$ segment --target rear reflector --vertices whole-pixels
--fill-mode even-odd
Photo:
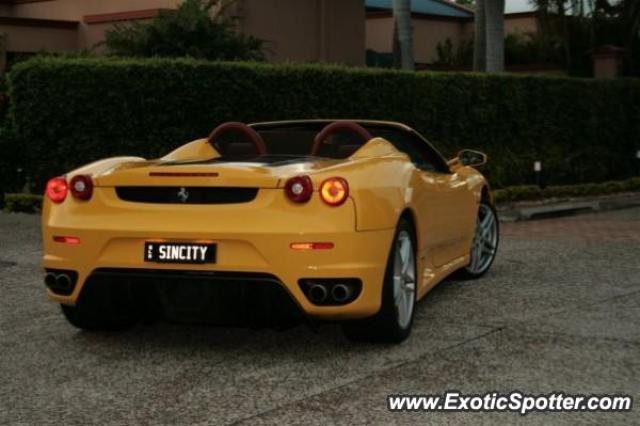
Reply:
[[[55,242],[74,245],[76,244],[80,244],[80,238],[76,237],[68,236],[54,236],[53,239]]]
[[[305,203],[309,201],[313,193],[313,185],[311,179],[307,176],[297,176],[289,179],[285,184],[285,192],[288,198],[292,201],[296,203]]]
[[[93,189],[93,183],[91,177],[87,175],[75,175],[71,180],[70,185],[70,189],[73,196],[77,199],[86,201],[90,199],[92,195]]]
[[[334,249],[334,243],[328,242],[298,242],[296,243],[291,243],[290,248],[294,250],[319,250]]]

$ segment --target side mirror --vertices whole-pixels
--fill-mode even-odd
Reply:
[[[487,163],[488,157],[487,155],[481,152],[472,150],[461,150],[454,159],[450,160],[449,163],[450,167],[455,168],[465,166],[478,167],[483,165]]]

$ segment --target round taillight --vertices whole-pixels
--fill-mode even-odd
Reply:
[[[93,190],[93,183],[91,177],[87,175],[75,175],[71,180],[70,185],[70,189],[72,194],[76,199],[83,200],[88,200],[91,198]]]
[[[49,180],[46,187],[46,195],[51,201],[55,203],[59,203],[63,202],[66,198],[68,191],[68,185],[66,179],[63,177],[57,177]]]
[[[289,179],[285,185],[285,191],[288,198],[292,201],[296,203],[305,203],[309,201],[313,193],[313,185],[311,179],[307,176],[298,176]]]
[[[349,195],[349,187],[347,182],[345,179],[338,177],[334,177],[328,179],[323,182],[320,188],[320,195],[322,200],[327,204],[331,206],[339,206],[345,202]]]

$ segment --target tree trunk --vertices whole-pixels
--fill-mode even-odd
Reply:
[[[400,67],[405,70],[414,70],[415,66],[413,52],[413,43],[411,15],[411,0],[393,0],[394,30],[394,57],[399,59]]]
[[[499,72],[504,71],[504,16],[505,0],[478,0],[475,13],[474,36],[474,70],[482,72]]]
[[[627,50],[627,54],[632,55],[634,44],[640,34],[640,3],[636,0],[625,0],[619,5],[623,19],[623,23],[625,31],[625,47]]]
[[[487,0],[477,0],[476,4],[474,24],[474,42],[473,71],[482,72],[486,70],[486,23],[485,4]]]
[[[485,10],[486,20],[486,72],[500,72],[504,71],[504,20],[505,0],[486,0]]]

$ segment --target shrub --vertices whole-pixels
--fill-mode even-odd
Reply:
[[[458,67],[463,67],[466,69],[471,69],[473,62],[473,39],[471,38],[463,40],[455,47],[451,39],[447,38],[444,42],[439,42],[436,47],[437,58],[434,64],[439,65]]]
[[[488,153],[490,161],[485,171],[496,188],[533,182],[532,162],[542,159],[547,185],[567,184],[628,178],[635,171],[635,151],[640,145],[640,80],[589,80],[533,76],[483,75],[464,73],[408,73],[398,71],[312,65],[279,65],[159,59],[135,60],[37,58],[17,65],[10,75],[12,111],[19,145],[27,157],[28,173],[40,188],[46,179],[92,160],[117,155],[159,156],[188,141],[208,134],[220,122],[313,118],[352,117],[401,121],[415,128],[429,139],[448,157],[462,148],[476,148]]]
[[[43,198],[41,195],[27,194],[5,194],[5,210],[9,212],[15,212],[36,213],[40,211],[42,206]]]
[[[496,203],[539,200],[553,198],[568,198],[590,196],[612,194],[626,192],[640,191],[640,178],[637,177],[621,181],[613,181],[575,185],[550,186],[543,189],[533,185],[515,186],[493,191],[493,196]]]
[[[119,25],[106,32],[105,41],[108,52],[117,56],[148,57],[160,56],[165,57],[183,57],[187,56],[205,59],[246,60],[263,60],[263,42],[255,37],[238,34],[234,29],[233,20],[222,13],[233,1],[213,0],[185,0],[174,10],[161,11],[159,15],[150,22],[135,22]]]
[[[0,126],[0,192],[9,192],[19,190],[21,185],[25,183],[21,181],[22,178],[18,172],[20,160],[20,149],[15,139],[15,135],[12,127],[6,123]]]
[[[515,65],[539,64],[557,66],[563,66],[563,53],[561,44],[553,37],[543,33],[511,33],[506,35],[504,41],[504,49],[505,63],[507,67]],[[440,65],[466,68],[471,69],[473,62],[473,38],[463,39],[455,48],[452,39],[448,38],[443,42],[439,42],[436,47],[437,57],[434,65]]]
[[[536,32],[532,33],[512,33],[505,36],[505,61],[507,65],[528,64],[546,64],[563,65],[563,52],[561,42],[552,36],[541,32]]]
[[[18,171],[20,164],[20,148],[16,141],[13,127],[6,117],[9,105],[4,78],[0,78],[0,83],[0,209],[4,203],[3,197],[4,193],[19,190],[19,186],[23,183],[22,177]]]

